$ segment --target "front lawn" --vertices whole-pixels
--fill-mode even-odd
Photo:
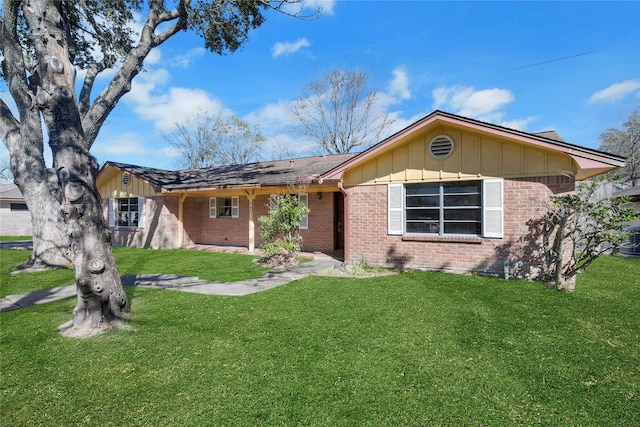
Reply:
[[[0,242],[17,241],[25,241],[30,240],[33,238],[30,236],[0,236]]]
[[[229,282],[244,280],[260,277],[268,270],[253,263],[254,256],[223,253],[218,253],[189,250],[157,250],[114,247],[114,255],[121,275],[150,274],[163,273],[198,277],[202,279]],[[13,267],[27,260],[30,255],[30,251],[13,250],[0,250],[0,297],[14,294],[75,283],[73,270],[62,270],[14,275],[8,275]]]
[[[530,282],[423,272],[364,279],[313,276],[258,294],[241,297],[218,297],[144,288],[126,288],[132,302],[131,328],[85,341],[59,337],[55,327],[68,320],[75,301],[67,300],[0,314],[1,328],[0,425],[215,426],[303,425],[308,426],[529,425],[640,425],[640,260],[604,256],[580,276],[574,293],[561,293]]]

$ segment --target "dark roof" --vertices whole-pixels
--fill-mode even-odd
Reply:
[[[544,131],[534,132],[533,135],[541,136],[541,137],[553,140],[560,142],[565,142],[563,138],[559,136],[555,130],[547,130],[549,131]]]
[[[251,163],[238,165],[218,166],[208,168],[179,170],[173,171],[146,167],[114,162],[107,162],[103,167],[111,166],[148,182],[158,190],[172,191],[217,188],[264,186],[288,184],[292,182],[314,178],[332,169],[353,157],[355,153],[299,158],[294,159]]]
[[[640,198],[640,186],[636,186],[622,190],[616,191],[613,194],[614,197],[630,196],[632,200],[636,200]]]
[[[17,185],[13,184],[4,184],[0,186],[0,199],[11,200],[24,200],[23,196]]]

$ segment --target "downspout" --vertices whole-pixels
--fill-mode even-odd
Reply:
[[[184,202],[187,196],[187,193],[183,193],[178,196],[178,248],[182,248],[184,243]]]
[[[349,208],[348,195],[344,188],[342,179],[337,184],[338,188],[343,195],[344,199],[343,215],[344,215],[343,223],[344,231],[344,261],[348,263],[350,259],[349,252],[350,244],[349,246],[350,237],[349,239],[350,233]]]
[[[248,199],[249,207],[249,222],[248,226],[249,232],[248,239],[249,237],[248,247],[248,251],[252,254],[255,250],[255,226],[253,208],[253,202],[256,196],[254,190],[250,193],[245,190]]]

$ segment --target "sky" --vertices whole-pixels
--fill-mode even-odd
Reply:
[[[166,169],[179,168],[179,154],[165,138],[177,125],[202,112],[226,111],[260,128],[265,140],[261,154],[263,161],[280,157],[284,146],[295,156],[319,154],[311,144],[290,132],[295,122],[291,114],[292,104],[308,83],[335,69],[363,71],[368,77],[368,88],[377,93],[377,108],[388,113],[394,121],[391,133],[398,131],[437,109],[527,132],[554,130],[567,142],[597,150],[600,135],[609,128],[619,128],[640,103],[640,1],[555,1],[484,1],[309,0],[309,6],[323,6],[323,17],[312,21],[295,19],[278,13],[268,13],[266,23],[252,31],[246,44],[236,53],[220,56],[206,51],[202,41],[193,34],[181,33],[153,51],[145,63],[145,70],[134,79],[132,90],[121,100],[104,125],[91,151],[100,163],[112,161]],[[96,86],[107,84],[104,78]],[[5,149],[0,154],[6,159]]]

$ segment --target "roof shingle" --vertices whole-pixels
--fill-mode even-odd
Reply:
[[[208,168],[179,170],[173,171],[113,162],[107,162],[104,167],[111,166],[144,180],[148,182],[155,187],[167,191],[190,190],[198,189],[281,185],[318,176],[332,169],[353,157],[355,153],[299,158],[294,159],[251,163],[238,165],[218,166]]]

